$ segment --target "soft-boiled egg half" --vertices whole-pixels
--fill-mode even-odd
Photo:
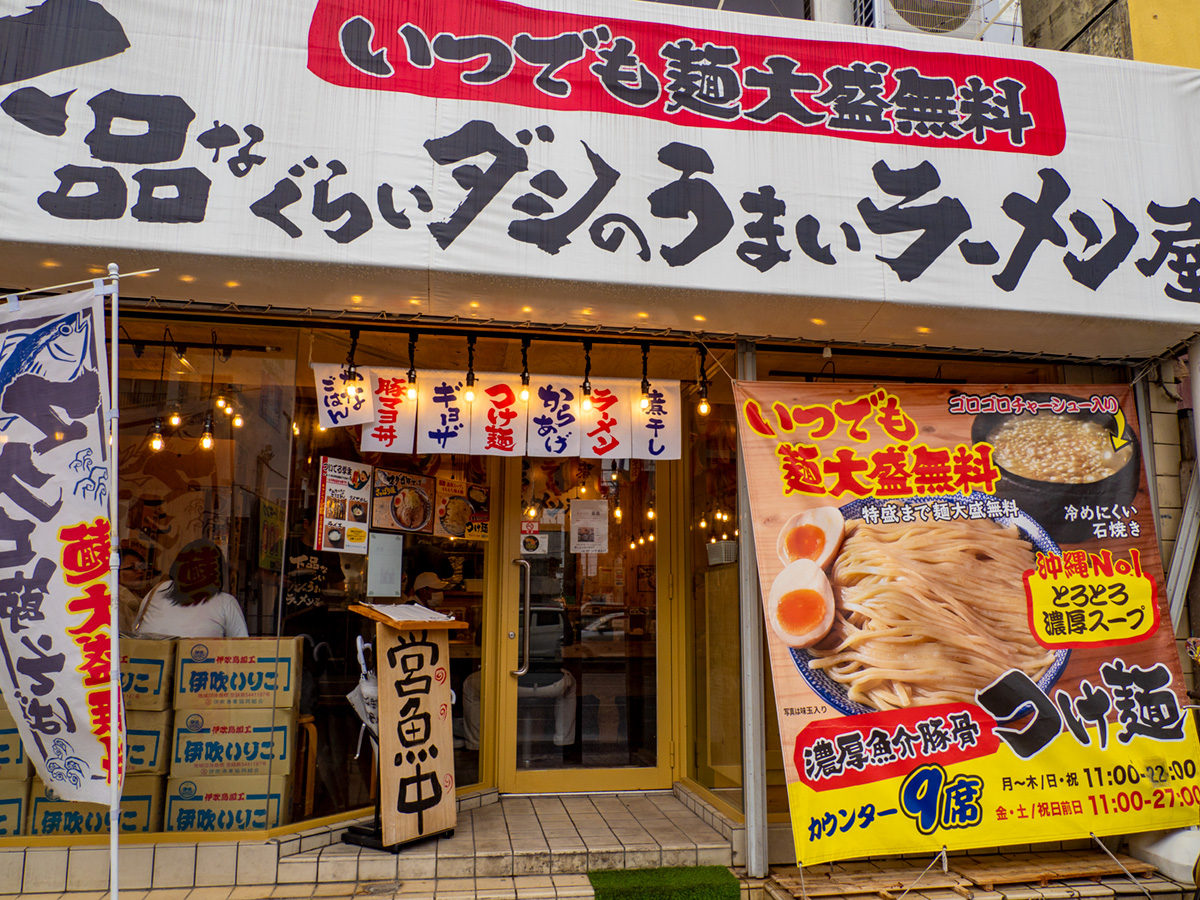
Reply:
[[[840,511],[836,507],[828,506],[804,511],[791,516],[785,523],[778,536],[777,549],[780,560],[786,566],[798,560],[806,559],[814,562],[819,568],[826,569],[837,554],[845,535],[845,521]]]
[[[768,614],[771,625],[777,635],[786,645],[796,648],[807,648],[821,641],[829,632],[833,623],[835,607],[833,592],[828,577],[817,563],[809,559],[801,559],[787,565],[774,580],[768,600]]]

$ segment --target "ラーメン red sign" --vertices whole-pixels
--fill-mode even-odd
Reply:
[[[309,69],[330,83],[366,90],[394,91],[436,98],[495,102],[536,109],[604,112],[702,127],[815,134],[875,142],[1055,155],[1063,149],[1066,133],[1056,80],[1047,70],[1028,60],[944,52],[926,52],[875,44],[791,39],[678,26],[655,22],[545,10],[499,0],[452,4],[422,0],[320,0],[309,33]]]

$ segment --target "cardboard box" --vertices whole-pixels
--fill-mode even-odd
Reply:
[[[65,802],[61,799],[36,776],[32,779],[27,830],[28,835],[88,835],[109,833],[110,808],[105,804]],[[121,834],[154,832],[161,831],[165,777],[158,775],[135,775],[126,777],[121,802]]]
[[[139,710],[126,711],[127,775],[146,774],[167,774],[170,763],[171,732],[174,714],[171,709],[161,711]]]
[[[237,777],[286,775],[292,772],[298,714],[296,709],[235,709],[176,710],[171,740],[170,773],[173,778]]]
[[[4,701],[0,698],[0,780],[24,780],[31,776],[31,765],[22,743],[16,722]]]
[[[25,831],[30,785],[30,779],[5,779],[0,781],[0,837],[10,837],[22,835]]]
[[[170,778],[167,785],[165,824],[167,831],[193,831],[211,833],[223,833],[274,828],[290,820],[292,777],[288,776],[255,777]]]
[[[177,642],[174,638],[157,640],[126,637],[121,637],[119,646],[121,654],[120,666],[124,705],[127,710],[161,710],[170,708],[173,692]]]
[[[174,703],[176,709],[195,709],[263,707],[293,707],[298,702],[301,670],[301,646],[299,637],[279,638],[180,639],[178,643]]]

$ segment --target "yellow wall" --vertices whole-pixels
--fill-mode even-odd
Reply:
[[[1134,58],[1139,61],[1195,68],[1200,68],[1200,4],[1195,0],[1127,0]]]

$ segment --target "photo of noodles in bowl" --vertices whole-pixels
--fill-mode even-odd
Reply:
[[[472,508],[465,496],[450,496],[445,502],[440,521],[441,526],[448,534],[458,537],[464,536],[471,516]]]
[[[993,446],[993,460],[1002,473],[995,492],[1000,497],[1013,500],[1060,543],[1077,543],[1093,537],[1092,524],[1083,518],[1068,520],[1063,513],[1067,506],[1107,506],[1132,504],[1140,483],[1139,444],[1132,430],[1126,423],[1121,429],[1114,414],[1094,412],[1059,414],[1044,410],[1036,414],[989,413],[977,415],[972,424],[971,438],[973,443],[986,442]],[[1076,398],[1047,393],[1024,393],[1023,398],[1040,403],[1057,399],[1079,402]]]
[[[430,520],[432,509],[432,504],[426,492],[418,488],[408,487],[398,491],[392,498],[391,510],[393,519],[399,527],[406,530],[415,531],[422,529]]]
[[[830,706],[847,715],[954,702],[975,703],[975,694],[1013,667],[1022,670],[1045,691],[1059,679],[1069,657],[1070,650],[1049,651],[1039,645],[1030,632],[1022,575],[1034,565],[1034,550],[1057,554],[1058,547],[1037,522],[1024,513],[994,520],[952,516],[947,522],[916,514],[911,522],[866,523],[862,511],[878,501],[861,499],[840,508],[846,522],[846,537],[831,566],[829,579],[837,610],[827,636],[808,646],[790,646],[790,653],[801,676]],[[983,501],[982,494],[946,500],[952,507]],[[927,505],[929,501],[909,501],[908,506]]]

